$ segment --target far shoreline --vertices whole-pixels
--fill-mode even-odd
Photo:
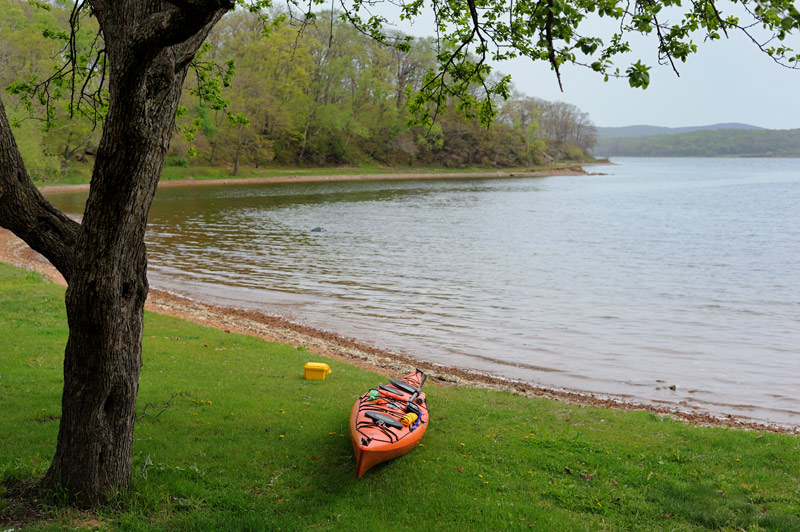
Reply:
[[[339,182],[363,181],[426,180],[530,178],[561,176],[591,175],[583,166],[609,165],[614,163],[601,161],[539,168],[533,170],[492,170],[470,172],[448,171],[415,171],[391,173],[381,173],[325,174],[273,176],[261,177],[233,177],[225,178],[160,180],[158,188],[268,184]],[[76,192],[89,192],[90,186],[87,182],[82,184],[38,185],[40,192],[54,194]]]

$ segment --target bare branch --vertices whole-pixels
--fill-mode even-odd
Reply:
[[[552,27],[554,20],[553,9],[554,5],[553,0],[548,0],[548,7],[550,8],[548,11],[545,28],[545,33],[548,50],[548,59],[555,72],[560,89],[563,93],[563,87],[557,59],[555,53],[552,31]]]
[[[655,13],[653,13],[653,19],[659,41],[659,48],[662,52],[667,58],[676,76],[680,77],[680,74],[675,65],[671,54],[665,41],[665,39],[661,31],[661,26],[658,21],[657,17]]]
[[[714,1],[713,0],[709,0],[709,3],[713,10],[716,18],[720,24],[720,26],[725,34],[726,38],[729,38],[726,27],[726,23],[723,21]]]

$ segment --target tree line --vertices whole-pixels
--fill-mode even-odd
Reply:
[[[601,156],[666,157],[800,157],[800,129],[782,130],[755,130],[725,129],[709,131],[697,131],[679,134],[642,137],[610,138],[599,140],[595,153]]]
[[[224,18],[209,36],[193,64],[184,87],[175,130],[170,145],[167,164],[229,166],[235,174],[241,165],[255,166],[276,165],[317,166],[375,164],[394,166],[507,167],[547,164],[555,160],[585,160],[596,143],[596,130],[588,115],[569,103],[544,101],[514,91],[506,101],[496,98],[498,115],[488,130],[474,117],[468,119],[453,100],[440,107],[433,125],[412,124],[407,109],[409,96],[421,88],[427,74],[437,63],[434,38],[418,39],[408,53],[375,41],[331,13],[320,13],[315,24],[305,26],[301,37],[293,24],[276,25],[265,40],[263,21],[256,15],[242,9]],[[8,116],[18,127],[18,141],[32,175],[51,180],[69,171],[70,165],[92,158],[102,133],[102,122],[70,111],[70,100],[54,93],[57,103],[50,116],[42,117],[40,101],[28,108],[18,99],[7,99]],[[0,83],[13,89],[13,83],[35,76],[41,78],[56,67],[58,54],[69,22],[69,12],[55,5],[45,11],[18,0],[0,0],[5,17],[0,23]],[[77,45],[87,48],[84,61],[95,61],[89,52],[91,27],[78,34]],[[407,37],[399,32],[388,32],[391,40],[399,43]],[[478,95],[479,86],[469,88]]]

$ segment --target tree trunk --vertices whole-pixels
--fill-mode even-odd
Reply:
[[[71,156],[71,152],[69,142],[72,136],[72,133],[70,133],[67,138],[61,163],[61,171],[63,175],[67,175],[69,172],[69,160]]]
[[[143,311],[148,289],[144,240],[147,218],[169,144],[182,87],[190,61],[214,24],[234,5],[228,0],[187,2],[179,7],[167,2],[110,2],[95,0],[91,4],[104,32],[109,62],[109,109],[97,154],[83,220],[79,227],[70,258],[66,302],[69,336],[65,351],[62,414],[55,455],[41,486],[64,492],[71,503],[86,507],[101,504],[126,487],[131,477],[135,410],[141,364]]]
[[[87,154],[88,154],[91,147],[91,139],[87,139],[85,143],[82,147],[82,149],[80,155],[79,155],[77,160],[81,162],[85,162]]]
[[[217,141],[211,141],[210,143],[211,147],[211,151],[209,157],[209,163],[213,165],[215,158],[215,153],[217,145]]]
[[[72,502],[82,506],[88,506],[104,502],[116,492],[125,488],[131,476],[133,432],[141,359],[141,345],[144,301],[147,293],[146,264],[143,241],[132,235],[119,257],[104,256],[87,268],[87,256],[78,259],[78,273],[69,285],[66,298],[67,313],[70,332],[64,358],[64,385],[62,397],[62,414],[55,457],[43,482],[43,487],[64,489]],[[88,227],[82,231],[82,240],[92,245],[93,238],[85,237]]]
[[[43,483],[44,487],[65,489],[72,501],[83,506],[101,503],[126,486],[130,478],[135,410],[141,361],[141,348],[144,302],[148,291],[144,237],[147,217],[168,146],[186,67],[175,73],[175,64],[162,53],[142,77],[142,91],[135,83],[117,88],[118,96],[112,100],[95,164],[89,197],[75,248],[74,273],[68,284],[66,307],[70,333],[65,351],[62,414],[55,457]],[[162,95],[152,111],[147,112],[141,97],[148,92]]]
[[[313,113],[312,110],[307,117],[306,122],[304,128],[303,138],[300,152],[297,160],[298,164],[302,164],[306,149],[309,131],[311,121]]]
[[[234,176],[238,175],[240,161],[240,157],[242,142],[243,129],[243,125],[240,121],[238,124],[237,148],[236,149],[234,167],[232,174]]]

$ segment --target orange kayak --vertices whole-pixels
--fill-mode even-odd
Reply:
[[[356,461],[356,477],[360,478],[366,471],[375,465],[403,455],[415,447],[425,432],[428,422],[428,408],[426,402],[426,395],[421,390],[426,377],[422,371],[418,370],[400,380],[391,380],[388,384],[379,386],[363,395],[355,402],[350,418],[350,435]]]

